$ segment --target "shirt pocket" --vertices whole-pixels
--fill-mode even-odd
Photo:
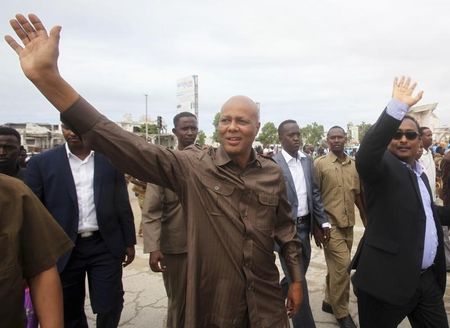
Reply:
[[[254,224],[257,229],[266,230],[273,230],[276,219],[277,209],[279,203],[279,199],[278,195],[263,192],[259,192],[257,195],[258,202],[258,206],[255,217]]]
[[[201,201],[202,201],[205,209],[212,215],[225,215],[229,210],[231,208],[235,207],[235,205],[233,206],[232,196],[235,188],[231,185],[218,179],[212,177],[206,176],[200,176],[200,182],[205,188],[206,193],[202,193]]]

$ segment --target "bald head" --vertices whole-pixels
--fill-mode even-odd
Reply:
[[[248,164],[252,150],[252,144],[259,130],[260,125],[259,120],[259,111],[255,102],[249,98],[244,96],[235,96],[227,100],[221,109],[219,122],[217,130],[221,144],[228,156],[236,163],[243,168]]]
[[[260,116],[259,109],[254,101],[250,98],[246,96],[241,95],[237,95],[228,99],[223,105],[220,112],[222,114],[226,109],[231,107],[232,108],[240,110],[244,113],[253,117],[255,117],[257,123],[259,122]]]

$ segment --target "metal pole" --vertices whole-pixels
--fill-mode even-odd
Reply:
[[[148,94],[145,94],[145,139],[147,143],[148,141]]]

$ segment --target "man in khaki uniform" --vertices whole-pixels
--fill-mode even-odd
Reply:
[[[326,212],[332,226],[331,230],[330,239],[324,246],[324,252],[328,270],[325,283],[325,297],[322,307],[323,311],[334,314],[341,327],[356,327],[348,311],[350,277],[348,271],[353,240],[353,227],[355,223],[355,216],[354,205],[356,204],[360,211],[361,217],[365,226],[365,218],[360,191],[360,183],[353,159],[345,154],[344,149],[346,141],[346,133],[340,126],[334,126],[327,132],[327,140],[330,151],[327,155],[319,157],[315,160],[315,174]]]
[[[186,221],[181,204],[176,194],[167,188],[148,183],[146,190],[142,212],[144,243],[144,253],[150,253],[149,264],[152,271],[157,272],[162,272],[165,287],[168,298],[167,327],[184,327],[184,316],[186,300],[187,249],[186,240]],[[173,120],[174,126],[172,130],[178,141],[178,149],[181,150],[194,144],[198,130],[198,123],[195,115],[189,112],[183,112],[176,115]]]

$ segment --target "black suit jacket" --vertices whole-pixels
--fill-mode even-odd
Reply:
[[[400,305],[405,304],[413,295],[419,283],[424,245],[425,225],[426,220],[419,189],[416,174],[401,161],[386,149],[401,122],[390,116],[384,111],[378,120],[367,133],[356,156],[356,166],[364,185],[367,204],[368,224],[352,264],[356,271],[352,281],[356,287],[377,298],[388,303]],[[446,278],[442,231],[438,217],[438,209],[432,204],[434,219],[438,236],[438,246],[433,268],[443,295],[445,290]],[[429,184],[424,173],[421,177],[425,184],[432,200]]]
[[[94,156],[94,199],[99,231],[109,250],[113,256],[120,258],[124,256],[126,247],[136,244],[134,220],[129,201],[124,175],[117,171],[104,156],[96,152]],[[65,147],[64,145],[32,157],[28,163],[25,181],[38,197],[71,239],[75,242],[78,232],[78,206],[75,186]],[[71,251],[58,260],[58,267],[59,273],[63,270],[70,256]]]

